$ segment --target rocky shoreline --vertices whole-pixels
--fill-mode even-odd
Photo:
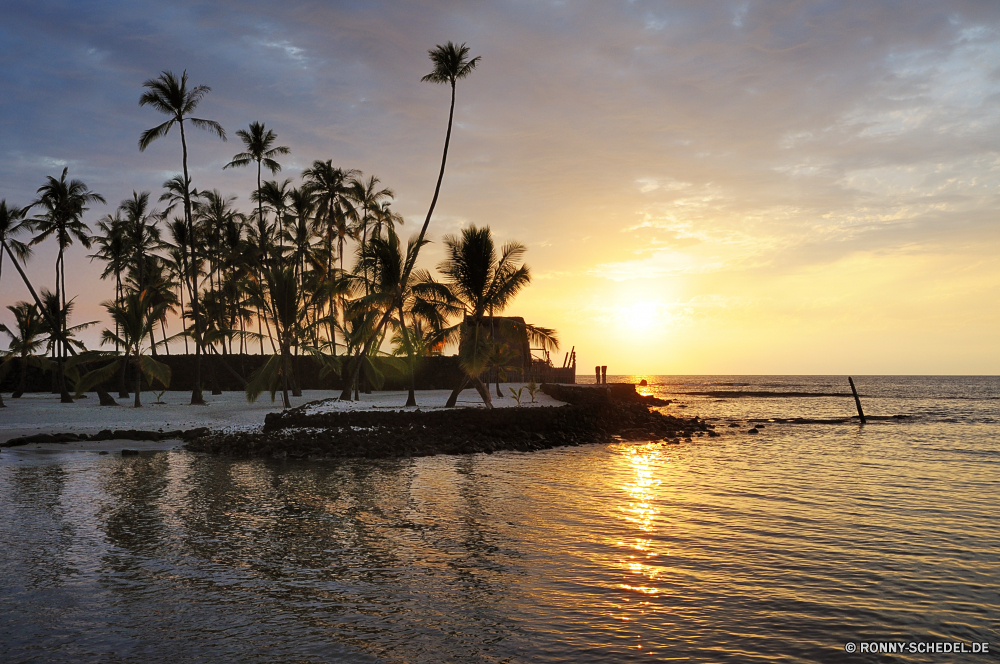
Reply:
[[[311,459],[352,457],[367,458],[413,457],[446,454],[490,453],[507,450],[529,452],[557,447],[612,442],[619,440],[651,440],[671,444],[701,436],[716,436],[712,426],[697,417],[681,418],[649,410],[647,399],[626,393],[613,396],[610,390],[578,389],[560,392],[560,399],[576,401],[560,407],[415,411],[384,411],[312,412],[324,402],[314,402],[279,413],[268,414],[261,432],[213,432],[196,437],[184,446],[188,450],[243,458],[260,457]]]
[[[162,431],[140,430],[135,429],[115,430],[106,429],[92,435],[66,432],[62,433],[44,433],[15,437],[0,444],[0,448],[10,448],[35,444],[43,444],[47,443],[62,444],[78,442],[99,442],[112,440],[143,441],[156,442],[177,439],[189,441],[209,433],[210,429],[205,426],[192,429],[184,430]]]

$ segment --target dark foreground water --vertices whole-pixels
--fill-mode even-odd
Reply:
[[[674,446],[639,443],[502,454],[387,461],[310,462],[232,461],[172,451],[125,458],[84,453],[51,455],[3,450],[0,462],[0,662],[236,661],[247,662],[639,661],[747,662],[996,661],[1000,658],[1000,382],[997,378],[858,378],[867,415],[912,415],[907,420],[852,424],[767,424],[759,435],[748,435],[745,417],[844,417],[854,414],[851,398],[724,398],[686,395],[666,410],[713,418],[723,436]],[[849,391],[845,377],[647,377],[655,394],[704,391]],[[990,654],[863,654],[872,642],[989,644]]]

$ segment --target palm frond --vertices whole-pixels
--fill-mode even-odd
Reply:
[[[142,372],[146,377],[151,387],[155,379],[165,388],[169,388],[171,377],[171,368],[167,365],[160,362],[154,359],[150,356],[141,356],[139,359],[139,366]]]

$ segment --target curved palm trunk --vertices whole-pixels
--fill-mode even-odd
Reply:
[[[456,406],[458,396],[471,383],[483,400],[485,406],[489,409],[493,408],[491,397],[488,387],[477,377],[471,377],[465,376],[459,386],[455,388],[449,397],[446,403],[446,407],[451,408]]]
[[[200,322],[197,277],[196,241],[193,224],[190,196],[186,141],[182,117],[179,124],[182,143],[182,151],[184,186],[184,201],[185,213],[191,247],[191,300],[195,331],[195,358],[194,383],[190,405],[205,405],[201,387],[201,379],[202,339]]]
[[[48,312],[43,308],[39,297],[22,269],[15,259],[10,248],[4,240],[0,244],[12,261],[27,288],[32,296],[35,303],[41,313],[45,318],[51,329],[59,329],[55,321],[51,319]],[[100,386],[96,386],[96,390],[99,396],[100,404],[106,406],[119,404]],[[76,356],[76,350],[69,346],[70,354]]]
[[[434,193],[428,212],[417,239],[412,257],[408,256],[401,278],[401,283],[406,284],[415,264],[419,249],[423,241],[439,196],[441,185],[445,171],[453,123],[456,87],[453,80],[451,86],[451,100],[448,123],[442,157],[441,166]],[[383,315],[372,336],[366,343],[362,353],[358,354],[359,359],[362,354],[367,355],[375,339],[384,328],[392,314],[392,307],[389,307]],[[359,361],[354,369],[354,373],[351,381],[348,386],[357,383],[361,366]],[[340,398],[350,400],[350,392],[346,389]],[[489,393],[487,389],[485,401],[492,407],[489,398]],[[449,402],[454,401],[450,397]],[[456,400],[457,395],[453,395]]]

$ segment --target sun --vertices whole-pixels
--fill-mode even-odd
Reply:
[[[642,333],[651,331],[659,327],[662,322],[662,317],[659,306],[653,302],[640,302],[620,308],[619,316],[620,325],[631,332]]]

